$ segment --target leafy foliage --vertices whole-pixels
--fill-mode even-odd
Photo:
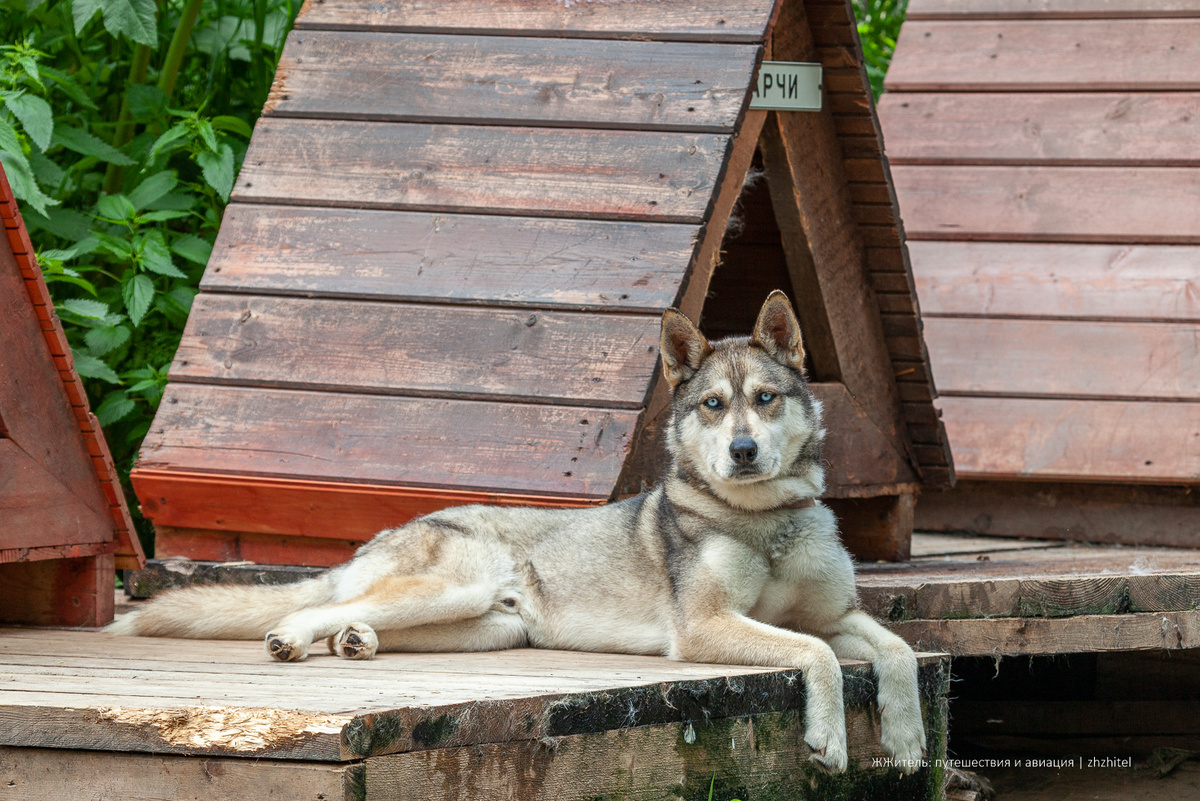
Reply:
[[[167,374],[255,120],[268,93],[281,46],[300,3],[295,0],[0,0],[0,158],[39,251],[38,257],[94,408],[124,479],[161,398]]]
[[[868,76],[876,99],[883,93],[883,81],[892,57],[901,26],[904,21],[908,0],[853,0],[853,7],[858,23],[858,30],[862,44]]]

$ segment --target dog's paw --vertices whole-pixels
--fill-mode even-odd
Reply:
[[[810,761],[826,773],[841,773],[846,770],[848,763],[848,755],[845,728],[835,725],[806,727],[805,741],[811,750]]]
[[[913,772],[922,767],[926,753],[926,736],[919,704],[889,704],[883,708],[881,716],[881,745],[894,764],[906,773]]]
[[[307,657],[311,638],[306,638],[293,631],[286,629],[278,629],[267,634],[264,641],[265,648],[268,654],[276,660],[286,662],[303,660]]]
[[[342,658],[363,660],[373,658],[378,648],[378,637],[371,627],[362,623],[352,623],[343,628],[333,639],[333,651]]]

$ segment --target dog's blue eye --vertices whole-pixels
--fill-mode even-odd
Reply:
[[[710,397],[705,400],[704,403],[705,406],[711,409],[717,409],[721,408],[721,401],[714,397]]]
[[[762,404],[766,404],[771,402],[776,396],[774,393],[768,392],[761,392],[758,396],[758,402]]]

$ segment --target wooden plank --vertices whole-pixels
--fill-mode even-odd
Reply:
[[[496,35],[522,35],[698,41],[758,42],[764,38],[774,5],[773,0],[753,0],[733,6],[721,0],[662,0],[653,4],[569,4],[551,0],[471,0],[456,3],[452,11],[438,4],[409,0],[381,5],[370,0],[306,0],[295,23],[298,30],[368,30],[437,33],[481,32]]]
[[[961,481],[952,492],[924,494],[916,510],[916,526],[928,531],[962,531],[984,535],[1011,537],[1038,537],[1078,541],[1182,547],[1200,546],[1200,496],[1190,487],[1174,487],[1055,483]]]
[[[1196,323],[1147,323],[968,318],[931,318],[924,320],[924,331],[941,395],[1061,396],[1172,400],[1200,400],[1200,330]],[[1193,428],[1200,430],[1200,417]]]
[[[196,297],[169,375],[172,381],[422,396],[517,400],[636,409],[642,406],[657,363],[658,320],[647,315],[599,314],[435,306],[358,301],[217,295],[204,293]]]
[[[1200,136],[1191,120],[1200,119],[1200,92],[1120,93],[1086,91],[1069,93],[949,93],[945,94],[889,93],[880,98],[880,120],[888,134],[888,158],[894,164],[999,164],[1169,166],[1200,166]]]
[[[968,5],[956,0],[911,0],[908,6],[906,20],[1035,18],[1040,19],[1062,18],[1181,17],[1200,17],[1200,9],[1193,0],[976,0]]]
[[[222,517],[217,519],[225,528],[219,530],[163,525],[151,517],[155,524],[155,554],[166,559],[177,558],[221,562],[245,562],[276,566],[297,566],[330,567],[349,561],[365,540],[351,537],[300,537],[284,534],[267,534],[231,529]],[[166,506],[186,509],[186,497],[201,494],[195,487],[176,482],[184,487],[184,492],[162,497],[170,499]],[[257,511],[266,519],[258,521],[260,527],[274,527],[274,521],[267,517],[274,508],[284,506],[273,496],[268,494],[266,506]],[[282,507],[292,518],[299,517],[306,510],[301,506]],[[184,522],[209,522],[204,520],[195,521],[185,511]],[[340,525],[330,531],[341,534],[344,528]]]
[[[552,507],[575,507],[597,502],[574,496],[535,495],[501,491],[493,493],[393,486],[332,480],[322,482],[146,469],[143,465],[132,472],[132,481],[141,501],[143,513],[159,526],[226,530],[231,536],[228,558],[238,560],[251,558],[241,553],[237,533],[272,534],[299,537],[328,538],[332,533],[347,541],[362,542],[382,530],[448,506],[478,503]]]
[[[565,217],[699,223],[705,219],[729,143],[729,136],[702,134],[308,120],[265,117],[257,123],[244,165],[235,184],[234,200],[302,205],[457,212],[468,211]]]
[[[888,91],[1142,91],[1194,91],[1200,88],[1200,19],[1122,19],[1114,20],[913,21],[903,27],[898,45],[908,56],[893,62],[884,83]]]
[[[624,42],[483,36],[414,35],[367,32],[306,31],[288,38],[264,114],[347,120],[477,122],[492,124],[731,132],[745,104],[759,55],[759,47],[659,42]]]
[[[913,529],[914,493],[905,493],[896,495],[880,495],[873,497],[840,499],[828,498],[824,501],[836,515],[843,543],[855,558],[862,561],[905,561],[910,558]]]
[[[912,558],[917,559],[928,557],[967,554],[987,554],[998,551],[1034,549],[1062,549],[1062,542],[1027,539],[1016,540],[987,536],[966,536],[920,532],[914,532],[912,539]]]
[[[927,318],[936,315],[964,315],[1110,319],[1200,322],[1200,279],[1195,266],[1200,263],[1200,248],[1183,246],[1125,246],[1070,244],[909,241],[921,309]]]
[[[1124,168],[960,166],[896,166],[892,169],[908,239],[1107,242],[1200,244],[1200,195],[1194,191],[1200,172],[1190,168]],[[1079,198],[1088,198],[1088,214],[1079,214]]]
[[[7,747],[0,746],[0,780],[12,801],[39,801],[52,798],[119,798],[125,801],[191,801],[202,798],[233,798],[255,801],[262,799],[287,798],[297,801],[353,801],[355,778],[362,769],[357,766],[263,760],[227,759],[200,759],[166,755]]]
[[[54,546],[111,543],[114,537],[112,516],[98,513],[17,445],[12,439],[0,438],[0,518],[5,523],[0,529],[0,550],[34,548],[45,553],[42,558],[55,558],[46,551]]]
[[[113,598],[114,556],[109,553],[77,558],[0,563],[0,623],[38,625],[79,626],[101,626],[111,621],[113,616]]]
[[[457,489],[606,498],[626,455],[638,415],[631,411],[388,397],[179,384],[170,384],[141,452],[140,468],[242,474],[249,476],[449,487]]]
[[[919,649],[937,648],[958,656],[989,656],[1029,654],[1099,653],[1113,651],[1186,649],[1200,646],[1200,611],[1118,615],[1095,615],[1064,618],[1004,618],[949,620],[916,620],[890,624],[889,628]]]
[[[201,283],[202,290],[464,303],[498,303],[503,305],[658,312],[674,303],[700,231],[696,225],[681,225],[287,207],[233,204],[227,206],[213,254]],[[480,250],[487,251],[487,269],[480,269]]]
[[[964,478],[1032,478],[1050,480],[1168,483],[1192,483],[1200,472],[1200,404],[1171,402],[942,397],[940,403],[959,475]]]

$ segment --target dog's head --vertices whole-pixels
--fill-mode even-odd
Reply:
[[[777,290],[765,300],[751,337],[730,337],[710,344],[690,320],[675,309],[667,310],[662,319],[661,350],[664,375],[673,390],[673,417],[667,440],[675,465],[692,480],[699,479],[728,502],[749,508],[770,505],[776,497],[812,497],[824,490],[819,448],[824,437],[820,405],[810,392],[804,373],[804,351],[798,322],[786,296]]]

